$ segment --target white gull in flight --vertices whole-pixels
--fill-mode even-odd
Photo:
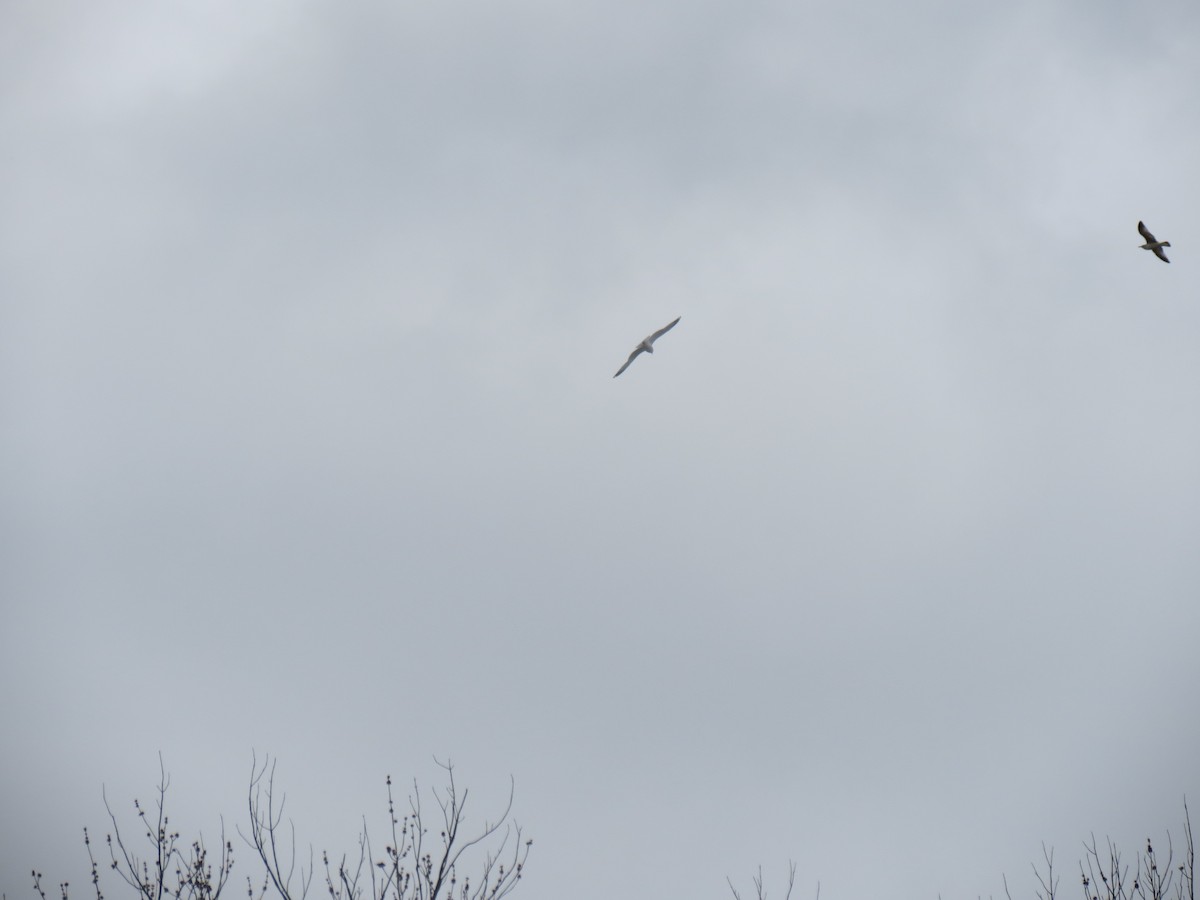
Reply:
[[[644,352],[653,353],[653,346],[654,342],[672,328],[680,321],[681,317],[678,317],[667,325],[652,334],[641,341],[629,356],[627,360],[613,376],[615,378],[620,375],[625,371],[638,355]]]

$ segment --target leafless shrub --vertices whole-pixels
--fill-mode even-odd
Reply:
[[[1148,837],[1144,849],[1135,855],[1131,865],[1112,841],[1108,839],[1104,848],[1099,846],[1094,834],[1084,844],[1084,857],[1080,862],[1080,876],[1084,900],[1195,900],[1195,849],[1189,810],[1185,798],[1182,858],[1176,863],[1172,836],[1167,832],[1167,850],[1164,857],[1157,851]],[[1034,870],[1042,889],[1036,893],[1040,900],[1056,900],[1058,880],[1053,871],[1053,853],[1043,848],[1046,866],[1044,874],[1035,864]]]
[[[233,845],[226,840],[222,823],[220,856],[215,864],[211,861],[202,835],[189,843],[181,844],[181,833],[172,829],[166,807],[166,796],[170,781],[160,757],[160,779],[157,789],[156,813],[149,814],[137,799],[132,802],[147,844],[140,852],[134,841],[123,836],[118,819],[102,790],[104,802],[112,827],[105,839],[109,861],[104,868],[115,873],[144,900],[218,900],[227,881],[233,864]],[[96,900],[104,900],[100,865],[95,856],[89,831],[84,827],[84,842],[90,862],[90,879]],[[40,873],[34,869],[32,873],[34,889],[42,900],[47,900]],[[61,900],[69,900],[69,881],[58,885]]]
[[[767,893],[765,889],[761,865],[757,873],[752,879],[755,890],[755,900],[767,900]],[[790,900],[791,895],[794,887],[797,867],[795,861],[789,861],[789,870],[786,891],[783,900]],[[731,880],[727,876],[727,882],[735,900],[742,900],[742,896],[734,886]],[[816,897],[819,900],[820,894],[820,884],[818,881]]]
[[[428,817],[423,808],[421,792],[415,782],[406,813],[397,811],[391,776],[387,780],[390,839],[381,858],[375,856],[365,821],[359,837],[357,858],[344,856],[335,863],[326,851],[321,854],[325,885],[331,900],[492,900],[500,900],[514,890],[522,876],[532,840],[522,840],[522,829],[509,821],[513,797],[511,786],[507,805],[495,823],[487,822],[470,838],[463,831],[468,790],[457,788],[452,763],[437,763],[445,770],[447,783],[441,791],[430,791],[439,811]],[[254,847],[268,872],[261,895],[271,886],[282,900],[304,900],[313,884],[312,850],[306,867],[301,863],[298,874],[294,829],[289,821],[286,833],[283,828],[284,796],[275,792],[275,764],[267,757],[261,765],[255,759],[249,795],[250,825],[249,843]],[[483,855],[474,865],[473,874],[464,874],[464,855],[475,848]],[[436,829],[437,839],[431,840],[430,829]]]

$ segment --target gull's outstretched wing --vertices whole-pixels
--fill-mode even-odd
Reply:
[[[1150,250],[1163,261],[1168,263],[1171,261],[1166,257],[1163,247],[1170,246],[1169,242],[1158,242],[1154,235],[1147,229],[1142,221],[1138,221],[1138,232],[1145,238],[1146,242],[1142,248]]]
[[[627,360],[613,376],[615,378],[624,372],[634,360],[637,356],[644,352],[644,348],[640,346],[629,355]]]
[[[649,343],[652,343],[671,329],[681,320],[681,315],[664,327],[655,332],[645,340]]]

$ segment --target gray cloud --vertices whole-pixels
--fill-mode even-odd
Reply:
[[[101,798],[146,797],[160,748],[176,779],[177,821],[212,830],[238,816],[252,748],[277,754],[303,841],[351,849],[363,813],[382,813],[382,776],[436,778],[430,755],[453,755],[485,812],[515,775],[518,815],[537,842],[525,891],[717,893],[761,863],[779,879],[790,856],[826,896],[963,896],[1018,885],[1047,840],[1067,870],[1091,829],[1132,845],[1178,821],[1200,735],[1186,704],[1196,678],[1197,368],[1188,209],[1196,207],[1196,11],[1169,1],[1146,18],[1119,4],[836,6],[693,4],[554,6],[530,2],[441,6],[131,6],[124,17],[36,8],[3,12],[0,256],[0,568],[8,621],[0,645],[6,683],[4,893],[20,897],[29,867],[82,884],[78,827],[103,827]],[[681,325],[617,384],[610,376],[640,335],[679,314]],[[1168,268],[1137,248],[1139,217],[1177,248]]]

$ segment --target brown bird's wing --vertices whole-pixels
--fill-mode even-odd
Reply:
[[[1144,237],[1148,243],[1152,243],[1156,240],[1154,236],[1146,227],[1142,221],[1138,221],[1138,232]]]

